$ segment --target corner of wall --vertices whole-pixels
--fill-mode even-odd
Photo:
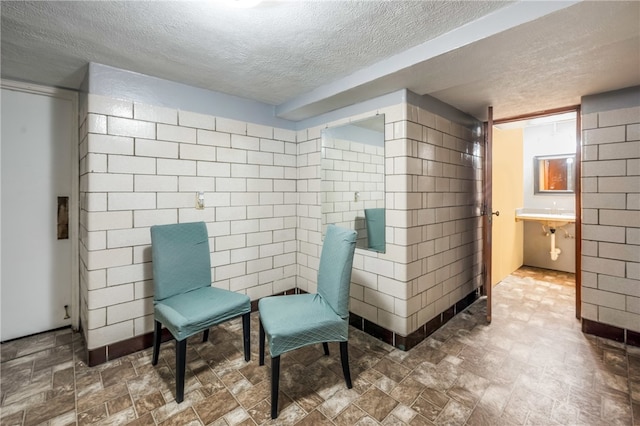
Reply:
[[[640,86],[583,97],[582,164],[582,284],[583,330],[588,333],[598,334],[602,333],[615,335],[629,343],[629,339],[636,341],[640,327],[640,225],[640,158]]]

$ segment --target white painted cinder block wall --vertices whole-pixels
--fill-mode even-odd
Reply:
[[[212,254],[213,278],[216,286],[248,294],[253,300],[296,287],[315,293],[321,241],[320,165],[322,128],[368,117],[378,113],[385,114],[387,239],[386,254],[357,249],[354,263],[351,312],[401,335],[407,335],[447,309],[480,285],[481,233],[480,204],[482,149],[470,129],[411,104],[400,104],[299,131],[294,131],[89,94],[81,96],[80,127],[81,217],[81,320],[89,350],[151,332],[153,321],[149,226],[156,224],[204,220],[208,224]],[[205,190],[205,210],[195,210],[195,192]]]
[[[250,295],[252,300],[296,287],[296,235],[298,200],[297,183],[297,147],[295,131],[88,94],[84,97],[80,120],[80,186],[81,196],[80,235],[82,324],[89,350],[150,332],[153,326],[152,271],[150,260],[150,225],[204,220],[207,224],[210,238],[213,285]],[[195,193],[205,191],[205,210],[195,210]]]
[[[380,114],[385,115],[386,254],[356,249],[352,279],[350,310],[365,319],[403,336],[408,335],[447,309],[481,285],[481,223],[479,198],[481,194],[482,148],[472,130],[419,107],[404,103],[298,132],[299,193],[300,197],[298,238],[299,242],[298,260],[299,268],[298,286],[305,291],[316,292],[315,277],[321,245],[320,165],[321,155],[321,130],[327,126],[334,126]]]
[[[640,333],[640,86],[629,91],[617,92],[583,98],[584,113],[582,119],[583,134],[582,173],[582,316],[587,319]]]

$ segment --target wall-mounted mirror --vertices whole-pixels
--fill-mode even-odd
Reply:
[[[534,157],[534,192],[548,194],[558,193],[565,194],[575,192],[574,186],[575,154],[565,154],[561,155],[541,156]]]
[[[357,247],[378,252],[385,252],[385,188],[384,115],[376,116],[344,125],[323,129],[322,135],[321,188],[322,218],[322,231],[324,235],[328,224],[333,224],[358,231]]]

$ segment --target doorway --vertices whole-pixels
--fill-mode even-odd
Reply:
[[[77,329],[78,323],[78,216],[77,111],[77,93],[27,84],[2,81],[1,104],[1,261],[1,297],[0,342],[70,325]]]
[[[524,265],[540,268],[575,273],[576,317],[580,319],[580,267],[580,227],[580,166],[581,150],[580,131],[581,127],[579,106],[566,108],[497,120],[493,122],[490,160],[491,184],[492,210],[496,216],[492,219],[491,272],[490,286],[494,286]],[[561,190],[539,190],[536,163],[538,158],[562,157],[570,166],[568,177],[572,187]],[[516,210],[522,208],[570,215],[574,213],[576,222],[556,227],[549,227],[549,222],[523,221],[516,216]],[[557,241],[559,255],[551,255]]]

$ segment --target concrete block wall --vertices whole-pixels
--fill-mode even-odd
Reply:
[[[210,239],[213,285],[249,295],[253,300],[296,287],[296,232],[299,196],[297,190],[297,147],[295,131],[89,94],[80,113],[80,180],[81,202],[80,227],[81,297],[82,324],[89,350],[148,333],[152,330],[153,320],[152,296],[153,292],[150,252],[150,226],[158,224],[197,221],[206,221]],[[199,190],[205,192],[205,209],[195,209],[196,194]]]
[[[407,319],[407,331],[415,330],[445,311],[476,289],[481,286],[482,234],[481,200],[482,194],[482,165],[483,151],[480,132],[475,128],[459,124],[427,109],[408,104],[405,125],[394,129],[397,137],[404,131],[404,141],[400,144],[393,144],[387,155],[393,157],[393,166],[388,168],[387,197],[395,209],[395,215],[387,218],[389,222],[397,221],[403,227],[395,230],[397,243],[402,242],[406,264],[405,277],[408,292],[403,314]]]
[[[582,120],[583,133],[582,196],[582,318],[633,332],[640,332],[640,88],[635,88],[635,105],[601,108],[601,98],[596,98],[596,106],[585,110]],[[629,97],[621,93],[608,96],[608,101]],[[584,104],[588,108],[590,103],[588,98]]]
[[[88,300],[87,302],[88,292],[88,283],[90,276],[89,272],[85,263],[79,260],[79,310],[80,324],[85,342],[88,342],[87,326],[89,321]],[[78,141],[79,147],[87,147],[88,141],[88,125],[87,121],[88,113],[88,93],[80,90],[78,102]],[[82,241],[86,241],[86,229],[82,224],[82,216],[79,215],[79,251],[85,250]],[[79,188],[79,209],[82,211],[87,209],[87,196],[86,189]],[[78,149],[79,163],[86,162],[87,152]],[[80,169],[78,173],[84,173]]]
[[[382,254],[356,248],[352,278],[350,308],[351,312],[398,335],[407,336],[438,316],[481,285],[481,244],[482,222],[479,214],[482,176],[482,147],[471,129],[421,108],[405,103],[312,128],[298,132],[299,199],[298,258],[299,271],[298,286],[308,292],[316,292],[316,276],[321,246],[321,194],[320,171],[322,143],[321,129],[369,117],[379,113],[385,115],[386,252]]]
[[[393,131],[395,124],[403,121],[405,107],[400,104],[380,109],[298,131],[298,186],[300,202],[298,208],[298,266],[299,270],[298,287],[306,292],[317,292],[317,273],[322,243],[322,186],[321,182],[322,144],[322,130],[328,126],[336,126],[374,116],[378,114],[384,114],[385,122],[385,147],[395,137]],[[396,268],[396,249],[394,240],[390,238],[393,234],[391,230],[392,225],[387,221],[386,253],[378,253],[357,248],[354,258],[354,268],[352,274],[350,309],[351,312],[389,329],[398,329],[405,331],[404,324],[394,328],[392,321],[384,321],[389,315],[394,315],[394,296],[379,291],[379,282],[394,279],[396,270],[401,271],[403,267]],[[399,295],[406,293],[403,283],[398,283],[398,287],[389,291]],[[389,161],[387,153],[385,163]],[[386,214],[389,215],[388,203]]]
[[[80,126],[80,230],[81,320],[89,352],[94,350],[96,363],[108,356],[109,347],[116,343],[143,345],[139,337],[152,331],[153,319],[149,227],[157,224],[205,220],[210,237],[213,285],[247,294],[254,300],[294,288],[315,293],[317,269],[322,243],[321,129],[384,114],[385,120],[385,201],[387,218],[385,254],[356,248],[351,297],[351,312],[376,326],[405,337],[434,319],[447,320],[454,305],[480,285],[481,231],[480,209],[482,149],[473,130],[439,113],[401,101],[343,118],[320,123],[298,131],[88,93],[81,95]],[[205,209],[195,209],[196,192],[205,192]],[[449,108],[436,104],[435,111]]]

